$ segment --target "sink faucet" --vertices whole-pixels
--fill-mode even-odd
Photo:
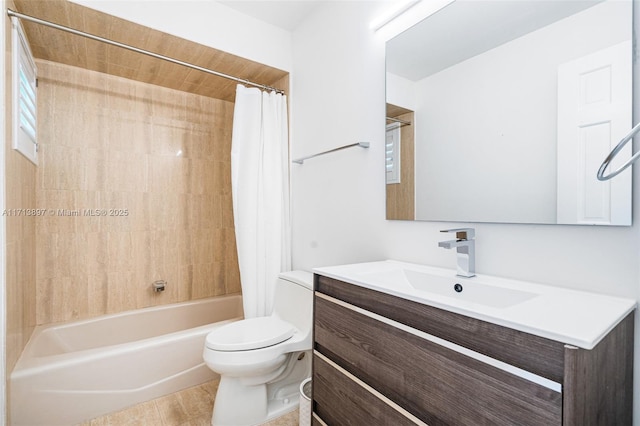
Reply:
[[[472,228],[458,228],[454,229],[443,230],[440,232],[456,232],[456,240],[440,241],[437,246],[447,249],[456,248],[457,256],[457,276],[466,277],[471,277],[475,276],[475,230]]]

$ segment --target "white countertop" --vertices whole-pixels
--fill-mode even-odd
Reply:
[[[582,348],[591,349],[629,313],[636,308],[635,300],[532,283],[478,274],[471,278],[456,277],[454,270],[388,260],[384,261],[315,268],[314,273],[343,281],[363,287],[511,328]],[[462,284],[464,289],[489,289],[497,294],[503,289],[505,293],[515,290],[529,296],[523,301],[504,307],[461,299],[454,291],[447,295],[417,289],[408,284],[402,277],[403,271],[414,271],[431,276],[435,280],[451,283],[451,288],[456,283]]]

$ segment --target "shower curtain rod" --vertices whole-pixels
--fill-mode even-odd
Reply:
[[[251,86],[282,94],[284,94],[283,90],[229,75],[186,62],[152,52],[129,45],[91,34],[34,17],[17,12],[7,8],[8,16],[32,22],[94,40],[132,51],[176,64],[197,70],[203,72]]]
[[[387,122],[388,121],[391,121],[395,123],[399,123],[402,125],[409,125],[413,124],[409,121],[399,119],[391,117],[386,117]]]

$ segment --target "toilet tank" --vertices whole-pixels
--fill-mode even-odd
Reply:
[[[303,333],[310,333],[312,324],[313,314],[313,274],[306,271],[292,271],[280,273],[275,290],[273,314],[297,327]]]

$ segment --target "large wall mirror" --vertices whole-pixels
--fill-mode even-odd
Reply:
[[[386,46],[387,96],[387,156],[386,160],[387,219],[411,220],[549,224],[631,225],[631,168],[606,183],[598,181],[595,174],[608,152],[632,129],[632,2],[627,0],[597,1],[457,0],[389,41]],[[610,170],[614,170],[632,154],[629,145],[628,150],[620,154]]]

